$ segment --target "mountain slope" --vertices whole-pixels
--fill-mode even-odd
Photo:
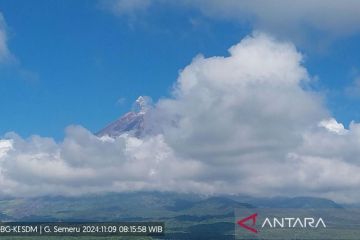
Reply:
[[[122,134],[126,132],[128,132],[132,134],[137,137],[139,137],[143,134],[144,130],[144,114],[140,114],[135,112],[128,112],[123,116],[110,124],[95,134],[99,137],[108,136],[114,138],[118,137]]]

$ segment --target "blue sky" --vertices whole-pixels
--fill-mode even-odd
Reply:
[[[148,95],[155,100],[168,95],[181,69],[188,65],[199,52],[207,57],[217,55],[227,55],[227,49],[259,27],[250,21],[240,21],[230,18],[214,17],[197,7],[179,4],[166,4],[161,1],[137,12],[116,12],[109,10],[108,2],[90,1],[16,1],[0,1],[0,10],[6,23],[7,45],[15,60],[0,64],[0,136],[12,130],[24,137],[34,134],[62,139],[65,126],[78,123],[95,132],[130,109],[133,101],[140,95]],[[282,39],[293,42],[305,56],[305,65],[311,75],[317,77],[310,86],[324,94],[329,109],[338,120],[347,126],[351,120],[360,121],[359,99],[360,93],[355,81],[360,75],[360,34],[356,29],[347,34],[334,34],[326,29],[298,30],[303,31],[300,38],[292,33],[279,33],[270,27],[267,31]]]
[[[360,0],[178,0],[102,0],[74,1],[68,0],[0,1],[0,195],[29,196],[48,194],[77,194],[109,191],[150,190],[201,192],[208,194],[237,193],[259,196],[315,196],[351,203],[360,201],[360,158],[360,43]],[[132,104],[141,94],[152,97],[156,105],[142,116],[149,133],[139,138],[128,132],[116,138],[96,137],[92,134],[131,109]],[[21,135],[6,134],[9,130]],[[170,94],[172,89],[178,94]]]

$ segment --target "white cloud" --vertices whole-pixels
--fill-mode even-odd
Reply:
[[[9,134],[5,137],[12,140],[11,150],[8,143],[2,142],[6,151],[1,158],[0,184],[1,192],[5,194],[18,195],[67,194],[78,194],[103,191],[124,191],[145,189],[149,188],[163,190],[174,189],[177,179],[186,179],[197,174],[200,163],[192,161],[184,161],[174,156],[172,151],[164,142],[162,136],[155,136],[146,140],[141,140],[127,135],[108,141],[95,136],[87,130],[79,126],[72,126],[67,129],[67,135],[62,143],[57,143],[52,139],[35,136],[25,140],[14,134]],[[171,175],[179,171],[176,175]]]
[[[5,63],[12,60],[14,58],[10,51],[9,50],[7,43],[7,38],[6,23],[3,15],[0,11],[0,63]]]
[[[146,10],[151,4],[152,0],[104,0],[106,1],[101,1],[101,5],[106,9],[109,10],[116,15],[121,16],[125,15],[129,15],[133,16],[139,12],[139,11],[142,12]]]
[[[0,140],[0,158],[6,155],[8,151],[12,149],[12,141],[8,140]]]
[[[282,0],[271,1],[263,0],[192,0],[187,3],[198,8],[205,14],[212,17],[234,19],[239,21],[252,23],[256,28],[264,30],[270,30],[273,32],[280,32],[282,31],[295,33],[301,29],[303,30],[307,28],[323,31],[330,34],[340,35],[353,33],[360,30],[360,16],[358,12],[360,8],[360,2],[356,0],[347,0],[343,1],[331,0],[292,0],[294,1]]]
[[[341,36],[347,36],[360,32],[360,17],[359,13],[360,5],[360,1],[356,0],[284,0],[193,0],[170,1],[160,0],[114,0],[105,2],[108,10],[118,15],[129,15],[134,16],[144,12],[152,5],[159,5],[183,7],[188,7],[197,9],[204,15],[211,18],[229,20],[241,23],[249,24],[255,30],[266,32],[295,41],[300,44],[307,41],[308,37],[311,36],[311,45],[317,44],[316,39],[320,37],[320,48],[327,44],[328,40]]]
[[[343,124],[337,122],[334,118],[329,118],[331,119],[327,119],[320,122],[319,125],[320,127],[324,127],[325,128],[331,132],[333,132],[337,134],[345,134],[349,131],[344,128]]]
[[[342,201],[360,201],[359,159],[360,153],[360,124],[352,123],[348,130],[331,118],[319,94],[305,90],[301,86],[311,79],[302,64],[302,56],[292,44],[278,41],[264,34],[257,33],[244,39],[229,50],[230,55],[226,57],[197,57],[180,73],[171,98],[162,99],[151,108],[147,124],[153,124],[153,135],[138,139],[126,134],[116,139],[98,138],[84,128],[77,126],[68,127],[64,141],[57,143],[52,139],[35,136],[25,140],[11,133],[4,137],[11,141],[11,148],[4,146],[0,163],[0,190],[3,194],[20,195],[61,194],[76,194],[105,191],[155,190],[184,191],[208,193],[238,193],[262,196],[287,195],[307,195],[327,197]],[[333,134],[339,132],[346,131],[346,134]]]
[[[215,57],[209,58],[197,57],[181,74],[174,94],[177,98],[163,100],[158,103],[159,115],[164,114],[171,124],[165,125],[164,134],[168,142],[182,153],[186,152],[203,155],[208,151],[206,158],[218,158],[216,153],[224,151],[231,152],[237,162],[238,155],[259,151],[291,148],[298,145],[302,138],[301,134],[312,126],[316,122],[328,115],[322,105],[320,97],[314,93],[304,91],[300,86],[301,82],[309,80],[306,69],[301,66],[302,57],[291,44],[287,43],[280,44],[263,34],[256,34],[255,37],[247,37],[239,44],[230,49],[230,57]],[[173,119],[178,119],[174,128]],[[197,147],[186,148],[182,146],[195,146]]]

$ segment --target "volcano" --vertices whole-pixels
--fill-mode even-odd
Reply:
[[[140,96],[135,102],[134,107],[133,105],[133,110],[125,114],[115,121],[111,123],[95,134],[99,137],[103,137],[107,136],[112,138],[116,138],[125,133],[131,134],[136,137],[140,137],[144,135],[146,126],[145,121],[146,116],[150,107],[150,99],[146,97]]]

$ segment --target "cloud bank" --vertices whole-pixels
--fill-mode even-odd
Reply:
[[[302,64],[302,56],[291,43],[280,42],[265,34],[255,33],[229,49],[229,56],[204,57],[198,56],[181,72],[170,97],[159,100],[148,113],[147,125],[153,129],[153,134],[139,139],[126,133],[115,139],[97,136],[80,126],[67,127],[65,139],[59,143],[50,138],[35,136],[25,139],[13,133],[7,133],[0,142],[0,193],[9,195],[22,196],[52,194],[76,194],[111,191],[157,190],[211,194],[248,194],[258,196],[270,196],[283,195],[288,196],[305,195],[325,197],[344,202],[360,201],[360,159],[360,125],[352,122],[348,129],[331,117],[323,103],[321,94],[304,89],[311,78]]]
[[[335,0],[277,0],[273,1],[263,0],[186,0],[178,1],[154,0],[109,0],[101,2],[105,9],[118,16],[129,16],[133,17],[137,15],[143,14],[153,6],[165,6],[169,7],[174,6],[194,9],[199,11],[203,15],[210,18],[233,21],[242,24],[246,24],[250,25],[252,29],[265,32],[294,41],[300,44],[309,42],[308,46],[314,45],[315,40],[320,40],[319,48],[329,41],[339,37],[344,37],[359,33],[360,29],[360,15],[358,14],[360,7],[360,2],[357,0],[345,0],[341,1]]]
[[[360,8],[360,2],[356,0],[346,0],[342,1],[332,0],[295,0],[291,1],[283,0],[270,1],[264,0],[193,0],[187,3],[201,10],[206,15],[211,17],[231,19],[243,22],[250,22],[256,28],[262,30],[267,30],[273,33],[295,33],[301,30],[317,30],[332,35],[346,35],[358,32],[360,29],[360,15],[357,13]]]

